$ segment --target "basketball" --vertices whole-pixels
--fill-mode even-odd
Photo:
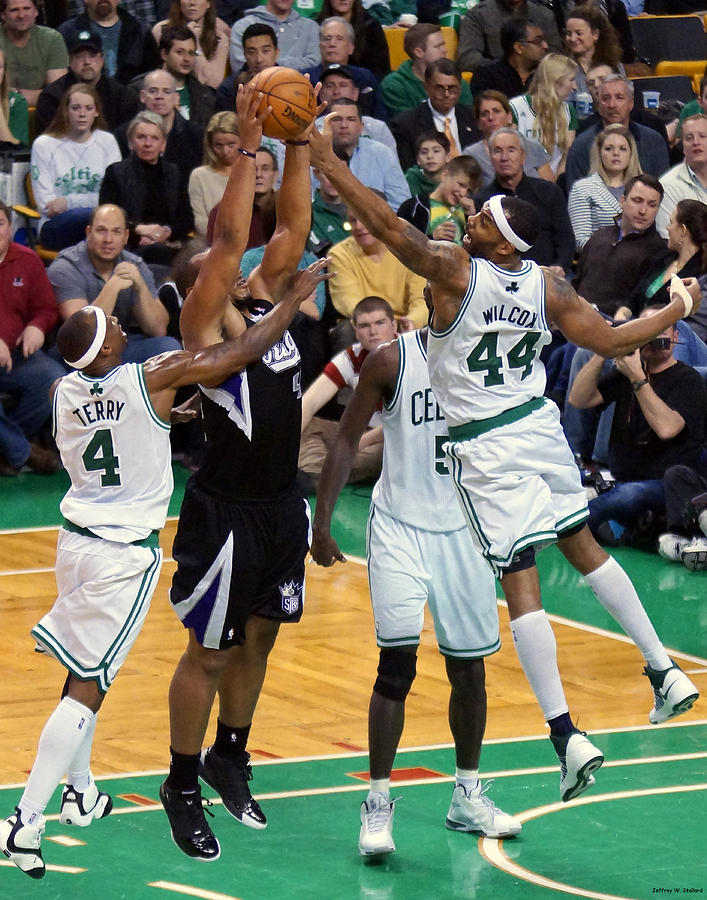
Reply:
[[[275,66],[263,70],[252,79],[252,84],[264,95],[258,111],[269,105],[272,110],[263,125],[263,132],[266,136],[284,140],[298,134],[310,124],[316,116],[317,102],[313,89],[308,79],[296,70],[285,67]]]

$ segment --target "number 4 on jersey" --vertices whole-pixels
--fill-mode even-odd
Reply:
[[[97,471],[102,472],[101,479],[101,486],[118,486],[122,482],[118,473],[119,465],[119,458],[115,455],[112,436],[110,429],[100,429],[94,434],[82,455],[82,459],[86,470],[90,472]]]
[[[503,368],[503,359],[498,354],[498,332],[488,332],[483,336],[472,350],[466,360],[469,372],[487,372],[484,378],[484,386],[489,387],[500,385],[504,383]],[[528,332],[507,352],[507,368],[512,369],[519,368],[523,370],[520,376],[521,382],[530,374],[536,354],[535,346],[541,336],[541,332]]]

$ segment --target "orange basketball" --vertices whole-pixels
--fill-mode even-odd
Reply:
[[[264,69],[251,80],[256,89],[264,94],[259,111],[268,105],[273,109],[263,124],[263,133],[270,138],[286,139],[298,134],[312,122],[316,115],[317,103],[313,89],[308,79],[296,70],[285,67],[276,66]]]

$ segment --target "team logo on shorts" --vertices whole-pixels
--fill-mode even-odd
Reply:
[[[281,597],[281,603],[283,611],[289,615],[295,613],[299,608],[302,585],[294,582],[289,582],[279,586]]]

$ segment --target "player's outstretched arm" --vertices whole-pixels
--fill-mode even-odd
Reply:
[[[185,346],[190,350],[198,350],[221,340],[226,308],[229,304],[228,293],[238,275],[242,256],[247,243],[255,191],[255,153],[262,140],[262,123],[269,110],[269,106],[258,116],[257,109],[261,96],[250,84],[238,86],[237,107],[241,152],[237,153],[233,163],[225,191],[220,204],[214,232],[216,236],[212,247],[202,264],[196,282],[184,302],[180,318],[180,329]]]
[[[276,230],[266,245],[262,260],[247,279],[251,295],[277,303],[289,275],[298,265],[304,251],[311,225],[311,188],[309,154],[309,145],[287,143],[283,175],[276,201]]]
[[[651,316],[632,320],[614,327],[592,306],[579,296],[566,281],[544,268],[546,287],[546,308],[548,321],[562,332],[568,340],[605,358],[613,358],[627,355],[643,345],[667,328],[700,306],[693,284],[688,285],[692,305],[690,309],[685,301],[674,293],[670,303]]]
[[[358,384],[342,416],[334,443],[330,447],[324,462],[318,485],[311,554],[315,562],[326,567],[345,559],[331,533],[331,520],[336,501],[350,474],[361,437],[382,399],[393,391],[397,377],[399,361],[397,340],[382,346],[367,356],[362,367]]]
[[[154,407],[160,416],[168,420],[176,388],[186,384],[200,384],[206,386],[217,386],[233,373],[243,370],[247,365],[259,359],[280,337],[298,310],[299,306],[320,282],[330,277],[325,271],[328,260],[323,258],[304,270],[295,272],[278,305],[237,337],[226,341],[221,341],[199,351],[179,351],[154,357],[144,364],[145,381]]]
[[[413,272],[435,283],[448,284],[459,282],[466,286],[468,256],[462,248],[447,242],[433,241],[408,222],[398,217],[383,199],[356,179],[344,161],[340,160],[333,152],[330,126],[326,122],[321,134],[314,125],[308,129],[311,164],[322,170],[336,187],[347,206],[351,208],[374,236],[381,240],[396,257]]]

